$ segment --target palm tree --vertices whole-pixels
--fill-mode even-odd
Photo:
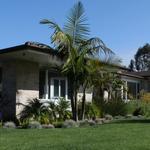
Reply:
[[[64,29],[61,29],[58,24],[55,23],[49,20],[45,19],[40,22],[42,24],[48,24],[50,28],[54,29],[54,32],[51,37],[51,40],[55,47],[57,49],[62,53],[66,55],[66,61],[62,68],[62,72],[67,75],[72,84],[71,87],[72,90],[71,95],[71,103],[73,119],[78,121],[78,116],[77,97],[77,93],[80,85],[84,83],[84,78],[80,78],[87,73],[89,69],[87,64],[88,60],[95,58],[99,58],[101,52],[108,53],[112,53],[112,51],[106,47],[102,40],[96,37],[97,38],[88,38],[89,34],[89,29],[88,25],[86,21],[87,21],[82,3],[78,1],[71,10],[69,15],[67,18],[67,22],[64,27]]]

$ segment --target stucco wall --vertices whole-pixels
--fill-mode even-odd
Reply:
[[[0,109],[2,113],[2,117],[6,120],[14,120],[16,111],[16,66],[14,62],[4,62],[2,65],[2,95],[1,104],[0,102],[1,106]]]
[[[23,107],[24,104],[25,106],[28,102],[28,100],[30,100],[34,98],[38,98],[39,96],[39,69],[38,64],[30,62],[21,61],[21,62],[16,63],[16,103],[19,104],[17,103],[22,104],[16,106],[16,115],[18,115],[21,111]]]
[[[2,100],[1,107],[2,115],[5,120],[14,120],[15,116],[19,114],[23,107],[21,106],[23,105],[15,105],[18,103],[25,105],[26,105],[28,100],[31,99],[35,98],[39,96],[39,67],[37,63],[30,62],[24,61],[10,61],[8,62],[4,62],[2,65]]]

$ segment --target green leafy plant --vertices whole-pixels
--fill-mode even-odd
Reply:
[[[71,117],[71,113],[69,109],[70,109],[70,102],[68,101],[64,98],[59,98],[57,104],[56,108],[59,116],[59,120],[64,120],[72,118]]]
[[[112,99],[105,103],[104,108],[104,110],[105,114],[109,114],[113,116],[119,116],[117,115],[125,116],[127,113],[127,109],[126,105],[127,105],[121,98],[117,97],[113,97]]]

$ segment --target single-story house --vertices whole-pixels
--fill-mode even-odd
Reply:
[[[54,99],[58,97],[64,97],[69,100],[70,90],[69,86],[71,83],[71,81],[68,81],[67,77],[60,74],[53,66],[61,66],[64,62],[61,56],[57,52],[57,51],[46,45],[38,43],[32,42],[26,42],[25,44],[8,48],[2,49],[0,51],[0,110],[2,117],[8,120],[14,119],[16,115],[18,115],[22,109],[24,105],[26,105],[28,100],[35,98],[46,99],[46,100],[50,99]],[[147,91],[150,91],[150,72],[143,72],[139,73],[131,72],[127,69],[121,66],[118,73],[125,82],[129,89],[130,93],[136,98],[138,98],[138,94],[141,88]],[[122,89],[123,99],[128,100],[128,92]],[[92,92],[87,90],[86,96],[89,101],[92,99]],[[78,95],[78,98],[81,98],[82,94],[82,90]],[[16,105],[18,104],[23,104],[23,105]]]

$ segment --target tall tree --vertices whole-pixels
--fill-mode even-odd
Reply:
[[[132,71],[136,70],[135,69],[135,63],[133,59],[132,58],[129,65],[129,69]]]
[[[135,64],[137,71],[145,71],[150,70],[150,45],[149,44],[145,44],[144,46],[138,49],[135,55]]]
[[[40,23],[44,24],[48,24],[53,30],[54,28],[54,33],[52,34],[51,39],[52,42],[59,51],[60,52],[66,55],[66,61],[62,68],[62,72],[67,75],[72,84],[71,83],[72,88],[71,97],[71,103],[73,119],[78,121],[78,112],[77,97],[77,93],[79,88],[81,84],[84,84],[85,79],[81,77],[87,73],[89,69],[87,63],[91,58],[95,58],[100,56],[102,50],[105,54],[108,53],[112,53],[112,51],[106,47],[102,40],[98,38],[90,38],[88,37],[89,33],[89,29],[85,15],[83,6],[81,2],[77,2],[71,10],[69,16],[67,17],[67,21],[64,27],[64,30],[59,27],[59,25],[49,20],[45,19],[40,22]]]

